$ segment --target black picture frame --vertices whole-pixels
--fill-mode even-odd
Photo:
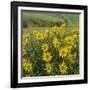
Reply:
[[[87,27],[88,23],[87,22],[87,15],[88,9],[87,11],[87,6],[81,5],[73,5],[59,4],[55,4],[43,3],[27,2],[22,2],[15,1],[11,2],[11,88],[26,87],[42,86],[46,86],[59,85],[75,84],[80,84],[87,83],[88,81],[88,77],[87,66],[88,68],[87,63],[87,54],[88,56],[87,51]],[[27,83],[29,82],[25,83],[18,83],[18,7],[21,7],[19,6],[26,7],[36,7],[43,8],[41,7],[46,8],[64,9],[68,9],[75,10],[73,9],[82,10],[84,11],[84,27],[83,25],[84,29],[84,39],[83,37],[84,43],[83,43],[84,45],[84,55],[82,56],[84,59],[84,69],[83,67],[84,73],[84,79],[74,80],[57,81],[53,81],[39,82]]]

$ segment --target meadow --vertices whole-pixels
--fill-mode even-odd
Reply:
[[[68,75],[79,74],[79,14],[74,13],[52,12],[43,12],[27,11],[23,11],[22,14],[22,76],[25,77],[30,77],[43,76],[47,76],[64,75]]]

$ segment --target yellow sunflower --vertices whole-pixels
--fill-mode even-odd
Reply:
[[[68,36],[64,39],[67,44],[74,44],[74,37],[72,36]]]
[[[59,64],[59,69],[61,74],[66,74],[67,72],[68,66],[64,63],[66,62],[63,62]]]
[[[52,72],[53,68],[52,69],[52,64],[48,63],[45,64],[45,69],[43,69],[47,72],[46,73],[50,74]]]
[[[42,57],[42,61],[43,60],[47,62],[50,62],[52,60],[52,56],[50,52],[44,52]]]
[[[74,62],[75,64],[75,61],[76,53],[72,54],[74,55],[70,54],[68,55],[67,58],[68,61],[73,64]]]
[[[43,40],[44,38],[44,34],[42,33],[37,33],[35,36],[36,39],[39,40]]]
[[[64,48],[59,49],[59,56],[66,57],[68,53],[68,49],[66,47]]]
[[[23,59],[23,68],[26,72],[30,72],[32,69],[32,63],[27,61],[26,59]]]
[[[30,38],[30,37],[29,33],[27,33],[23,35],[23,46],[24,46],[28,45]]]
[[[54,47],[56,48],[59,47],[60,43],[58,38],[54,38],[52,42]]]
[[[55,26],[53,27],[52,28],[52,32],[58,33],[59,31],[59,27]]]
[[[41,48],[43,51],[47,51],[48,49],[48,44],[43,44],[41,47]]]

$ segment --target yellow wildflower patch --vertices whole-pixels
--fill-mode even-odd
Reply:
[[[48,44],[43,44],[41,47],[41,48],[43,51],[47,51],[48,49]]]
[[[28,61],[25,59],[23,59],[23,68],[26,72],[30,72],[32,69],[32,63]]]
[[[43,52],[42,60],[47,61],[45,62],[50,62],[52,60],[52,56],[50,52],[45,52],[44,54]]]
[[[59,64],[59,69],[61,74],[66,74],[68,69],[68,66],[63,62]]]
[[[48,63],[46,63],[45,66],[44,70],[45,70],[47,74],[50,74],[52,72],[53,68],[52,69],[52,64]]]
[[[37,33],[35,36],[36,39],[39,40],[43,40],[45,36],[44,35],[43,33]]]
[[[56,48],[59,47],[60,43],[58,38],[54,38],[52,42],[54,47]]]
[[[66,57],[68,54],[68,50],[65,46],[65,48],[60,48],[59,51],[59,56],[64,57]]]

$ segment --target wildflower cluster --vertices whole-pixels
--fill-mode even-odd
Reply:
[[[25,33],[23,34],[22,43],[22,64],[23,70],[22,74],[24,77],[27,76],[40,76],[57,75],[64,75],[79,74],[79,31],[78,27],[68,27],[65,23],[60,26],[55,26],[47,28],[45,28],[42,30],[34,30],[33,32]]]

